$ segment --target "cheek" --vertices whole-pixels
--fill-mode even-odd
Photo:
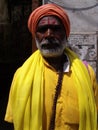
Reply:
[[[37,40],[40,42],[41,42],[43,38],[43,34],[37,32],[36,35]]]
[[[61,41],[65,39],[66,38],[66,34],[65,31],[61,31],[61,29],[59,32],[55,32],[55,37],[59,39]]]
[[[60,41],[62,41],[67,37],[65,35],[61,34],[57,35],[54,37],[56,38]]]
[[[66,36],[65,32],[62,32],[60,36],[63,41],[66,37]]]

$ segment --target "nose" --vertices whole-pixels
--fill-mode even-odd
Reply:
[[[53,37],[54,36],[53,31],[52,29],[48,28],[45,33],[45,37]]]

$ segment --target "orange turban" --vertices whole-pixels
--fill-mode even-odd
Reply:
[[[40,6],[32,12],[28,20],[28,26],[29,30],[32,34],[33,38],[34,37],[36,32],[37,26],[37,25],[39,21],[42,17],[52,15],[56,16],[61,19],[61,20],[64,25],[66,32],[67,39],[70,33],[70,23],[69,18],[66,12],[64,11],[66,10],[64,10],[60,7],[55,4],[46,4],[41,6]]]

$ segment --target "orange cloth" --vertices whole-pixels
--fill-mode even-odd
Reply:
[[[33,38],[35,36],[36,30],[37,25],[40,19],[45,16],[53,15],[59,17],[64,25],[66,32],[67,39],[70,33],[70,23],[69,18],[66,12],[64,11],[66,10],[64,10],[60,7],[55,4],[46,4],[44,5],[43,5],[34,10],[31,14],[28,20],[28,26],[29,30],[32,34]]]

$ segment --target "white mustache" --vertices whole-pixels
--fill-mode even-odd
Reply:
[[[39,44],[42,46],[46,45],[45,46],[50,45],[53,46],[51,45],[55,46],[53,45],[58,46],[59,46],[60,42],[59,44],[59,40],[55,39],[43,39],[43,41]]]

